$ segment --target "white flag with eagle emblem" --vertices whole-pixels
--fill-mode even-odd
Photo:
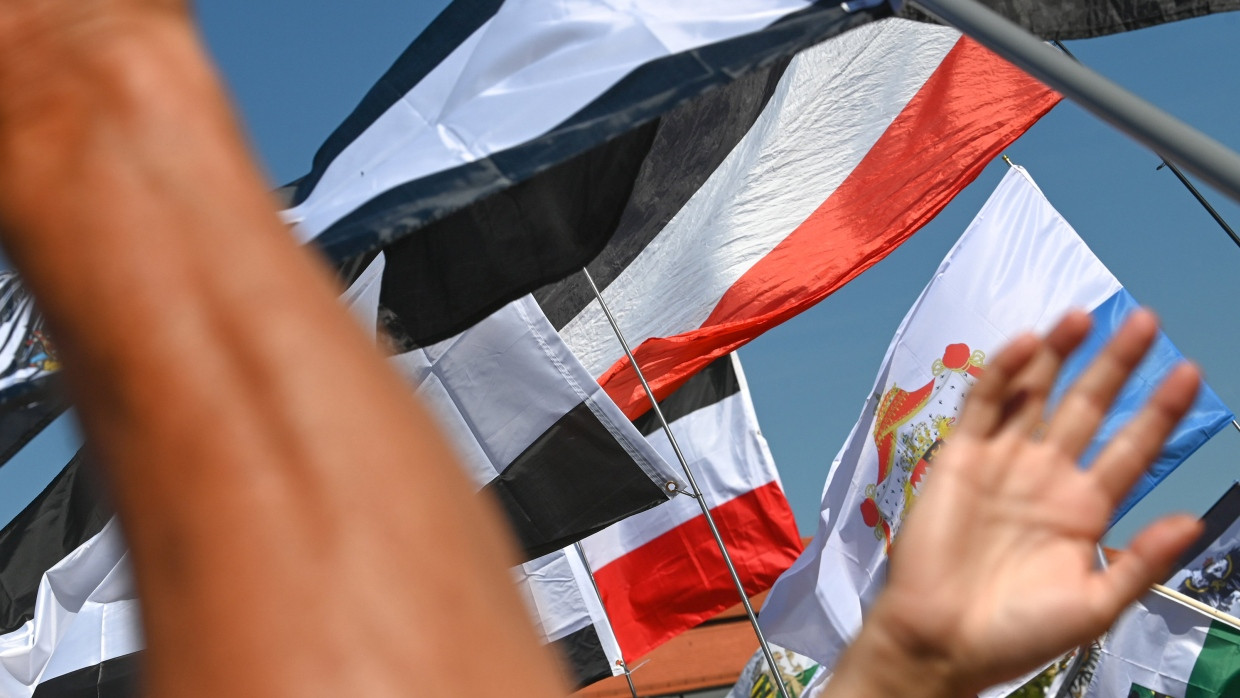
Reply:
[[[1013,167],[943,262],[896,332],[859,420],[833,464],[826,484],[817,534],[796,563],[772,587],[760,619],[770,640],[831,667],[860,627],[864,614],[885,583],[887,553],[902,521],[932,471],[935,452],[950,436],[964,397],[985,371],[989,356],[1023,331],[1045,332],[1068,310],[1079,307],[1092,313],[1095,329],[1066,364],[1050,398],[1053,404],[1137,304],[1051,205],[1023,168]],[[1161,455],[1117,513],[1117,518],[1232,418],[1230,410],[1204,385],[1192,410],[1168,440]],[[1181,355],[1162,334],[1120,394],[1081,462],[1088,465],[1099,446],[1126,423]]]

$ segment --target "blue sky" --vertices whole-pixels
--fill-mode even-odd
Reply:
[[[1027,168],[1056,207],[1139,301],[1152,306],[1162,317],[1166,331],[1183,352],[1200,363],[1215,391],[1233,408],[1240,407],[1240,365],[1235,348],[1240,337],[1240,252],[1167,170],[1156,171],[1157,157],[1069,103],[1061,104],[1007,151],[1012,160]],[[897,251],[819,306],[757,340],[741,352],[760,417],[803,533],[813,532],[827,467],[857,417],[894,329],[937,265],[997,183],[1006,166],[998,160],[936,219]],[[317,147],[412,38],[447,3],[443,0],[326,2],[322,0],[215,0],[197,5],[203,31],[274,186],[304,174]],[[1234,47],[1240,32],[1240,12],[1068,44],[1082,61],[1236,150],[1240,148],[1240,54]],[[1112,540],[1122,542],[1140,523],[1169,510],[1204,511],[1239,474],[1240,432],[1228,429],[1204,447],[1118,525]],[[0,472],[0,520],[7,520],[45,484],[73,450],[72,430],[62,423]],[[1240,226],[1240,207],[1207,189],[1206,193],[1234,227]]]

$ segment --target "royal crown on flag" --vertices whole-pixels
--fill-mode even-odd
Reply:
[[[860,505],[863,521],[873,529],[877,538],[885,541],[888,551],[903,519],[919,494],[934,455],[953,429],[960,407],[967,392],[984,371],[985,353],[971,350],[965,343],[947,345],[941,359],[936,359],[931,366],[933,378],[918,390],[907,391],[893,385],[884,395],[877,409],[873,436],[878,455],[878,471],[876,481],[866,486],[865,498]]]

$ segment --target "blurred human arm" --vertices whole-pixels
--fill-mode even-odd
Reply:
[[[161,696],[452,695],[465,683],[477,694],[547,696],[564,690],[556,668],[537,640],[505,569],[515,558],[495,512],[474,494],[438,431],[337,302],[337,291],[321,263],[296,245],[278,217],[182,2],[153,0],[0,0],[0,225],[6,250],[36,294],[55,338],[90,445],[104,465],[132,552],[143,610],[147,692]],[[485,663],[463,648],[486,645]]]

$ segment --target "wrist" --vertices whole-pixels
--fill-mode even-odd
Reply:
[[[967,673],[944,648],[928,642],[908,631],[905,614],[913,609],[898,610],[881,598],[867,616],[861,632],[837,665],[827,696],[869,697],[898,696],[905,698],[959,698],[976,695],[976,689],[968,679]]]

